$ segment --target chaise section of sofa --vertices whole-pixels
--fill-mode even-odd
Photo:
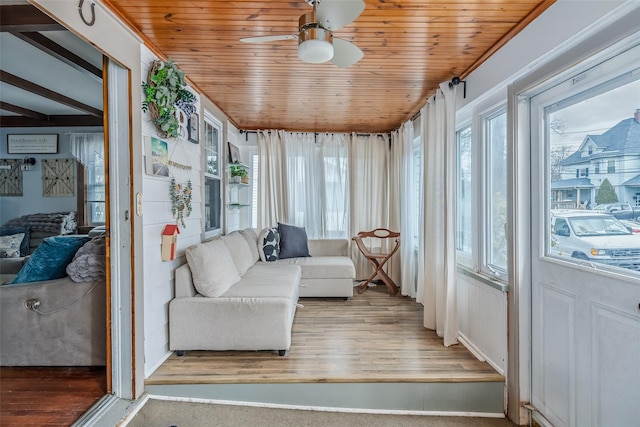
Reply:
[[[319,240],[309,239],[308,246],[310,257],[301,257],[281,259],[272,263],[264,263],[278,266],[287,265],[297,265],[301,267],[300,297],[335,297],[348,298],[353,296],[353,281],[355,277],[355,267],[348,255],[349,243],[348,239],[327,239]]]

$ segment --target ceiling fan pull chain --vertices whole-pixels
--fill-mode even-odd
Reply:
[[[95,13],[95,3],[92,2],[90,7],[91,11],[91,20],[87,20],[84,16],[83,11],[83,6],[84,0],[80,0],[79,2],[78,11],[81,18],[84,23],[88,26],[92,26],[95,22],[96,18]]]

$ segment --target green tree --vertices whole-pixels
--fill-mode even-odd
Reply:
[[[596,196],[595,200],[596,204],[613,203],[619,202],[614,188],[606,177],[601,184]]]

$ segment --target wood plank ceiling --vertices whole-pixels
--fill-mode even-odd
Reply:
[[[334,32],[334,36],[355,43],[364,53],[364,58],[346,70],[328,63],[310,64],[297,59],[297,40],[257,44],[241,43],[239,38],[296,33],[300,16],[312,9],[305,1],[246,1],[104,0],[105,4],[143,36],[154,51],[175,61],[196,88],[218,105],[240,129],[283,129],[295,131],[340,132],[385,132],[396,129],[418,111],[440,83],[458,76],[464,77],[507,41],[552,4],[556,0],[367,0],[364,12],[352,23]]]
[[[96,49],[83,47],[88,45],[45,14],[29,4],[0,5],[0,127],[98,126],[103,126],[102,100],[102,56]]]

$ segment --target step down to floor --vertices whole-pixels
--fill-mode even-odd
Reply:
[[[504,414],[504,382],[483,382],[405,383],[303,383],[257,384],[202,384],[146,385],[146,391],[151,395],[246,402],[280,405],[383,411],[411,411],[435,413],[472,413],[498,416]]]

